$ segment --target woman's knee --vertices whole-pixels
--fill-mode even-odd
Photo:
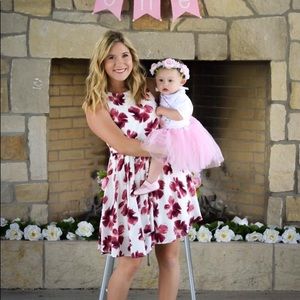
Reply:
[[[177,268],[179,265],[179,251],[178,247],[162,247],[159,249],[157,249],[156,254],[159,266],[160,267],[171,268]]]
[[[122,257],[124,258],[119,258],[119,260],[118,267],[120,271],[124,273],[124,276],[126,273],[126,276],[134,276],[134,275],[138,270],[142,262],[142,258],[134,258]]]

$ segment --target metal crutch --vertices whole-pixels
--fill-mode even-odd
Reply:
[[[191,251],[190,246],[190,242],[188,236],[185,236],[184,240],[186,257],[188,268],[189,279],[191,296],[191,300],[196,300],[195,286],[194,281],[194,277],[192,263]],[[109,255],[107,255],[104,271],[103,275],[102,284],[100,290],[99,300],[105,300],[105,298],[108,282],[113,271],[114,263],[115,258],[114,258]]]
[[[189,238],[188,235],[184,237],[185,250],[187,265],[188,266],[189,280],[190,286],[191,300],[196,300],[196,296],[195,287],[193,270],[192,261],[191,251]]]
[[[99,300],[104,300],[106,299],[106,295],[108,283],[110,278],[113,271],[115,258],[109,255],[107,255],[105,265],[103,274],[102,283],[100,289]]]

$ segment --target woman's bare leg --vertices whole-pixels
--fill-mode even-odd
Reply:
[[[129,289],[135,274],[139,267],[142,261],[142,258],[120,257],[118,260],[118,264],[111,277],[108,286],[108,295],[107,300],[126,300],[128,296]]]
[[[179,284],[180,266],[179,262],[180,248],[180,242],[181,241],[177,240],[173,242],[168,244],[155,245],[155,249],[156,255],[158,261],[159,269],[159,300],[176,300],[178,292]]]

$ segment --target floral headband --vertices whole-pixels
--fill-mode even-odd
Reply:
[[[177,69],[183,76],[184,74],[184,79],[188,80],[190,78],[189,71],[188,67],[184,64],[171,58],[168,58],[161,61],[152,64],[150,70],[151,75],[154,75],[157,69],[161,68],[170,69]]]

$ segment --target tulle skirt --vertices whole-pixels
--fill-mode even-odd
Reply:
[[[224,159],[219,147],[213,138],[197,119],[191,117],[190,123],[188,126],[181,128],[163,128],[152,131],[144,141],[142,144],[143,148],[149,152],[152,157],[163,162],[168,161],[174,170],[187,170],[191,172],[197,173],[204,169],[216,167],[220,166]]]

